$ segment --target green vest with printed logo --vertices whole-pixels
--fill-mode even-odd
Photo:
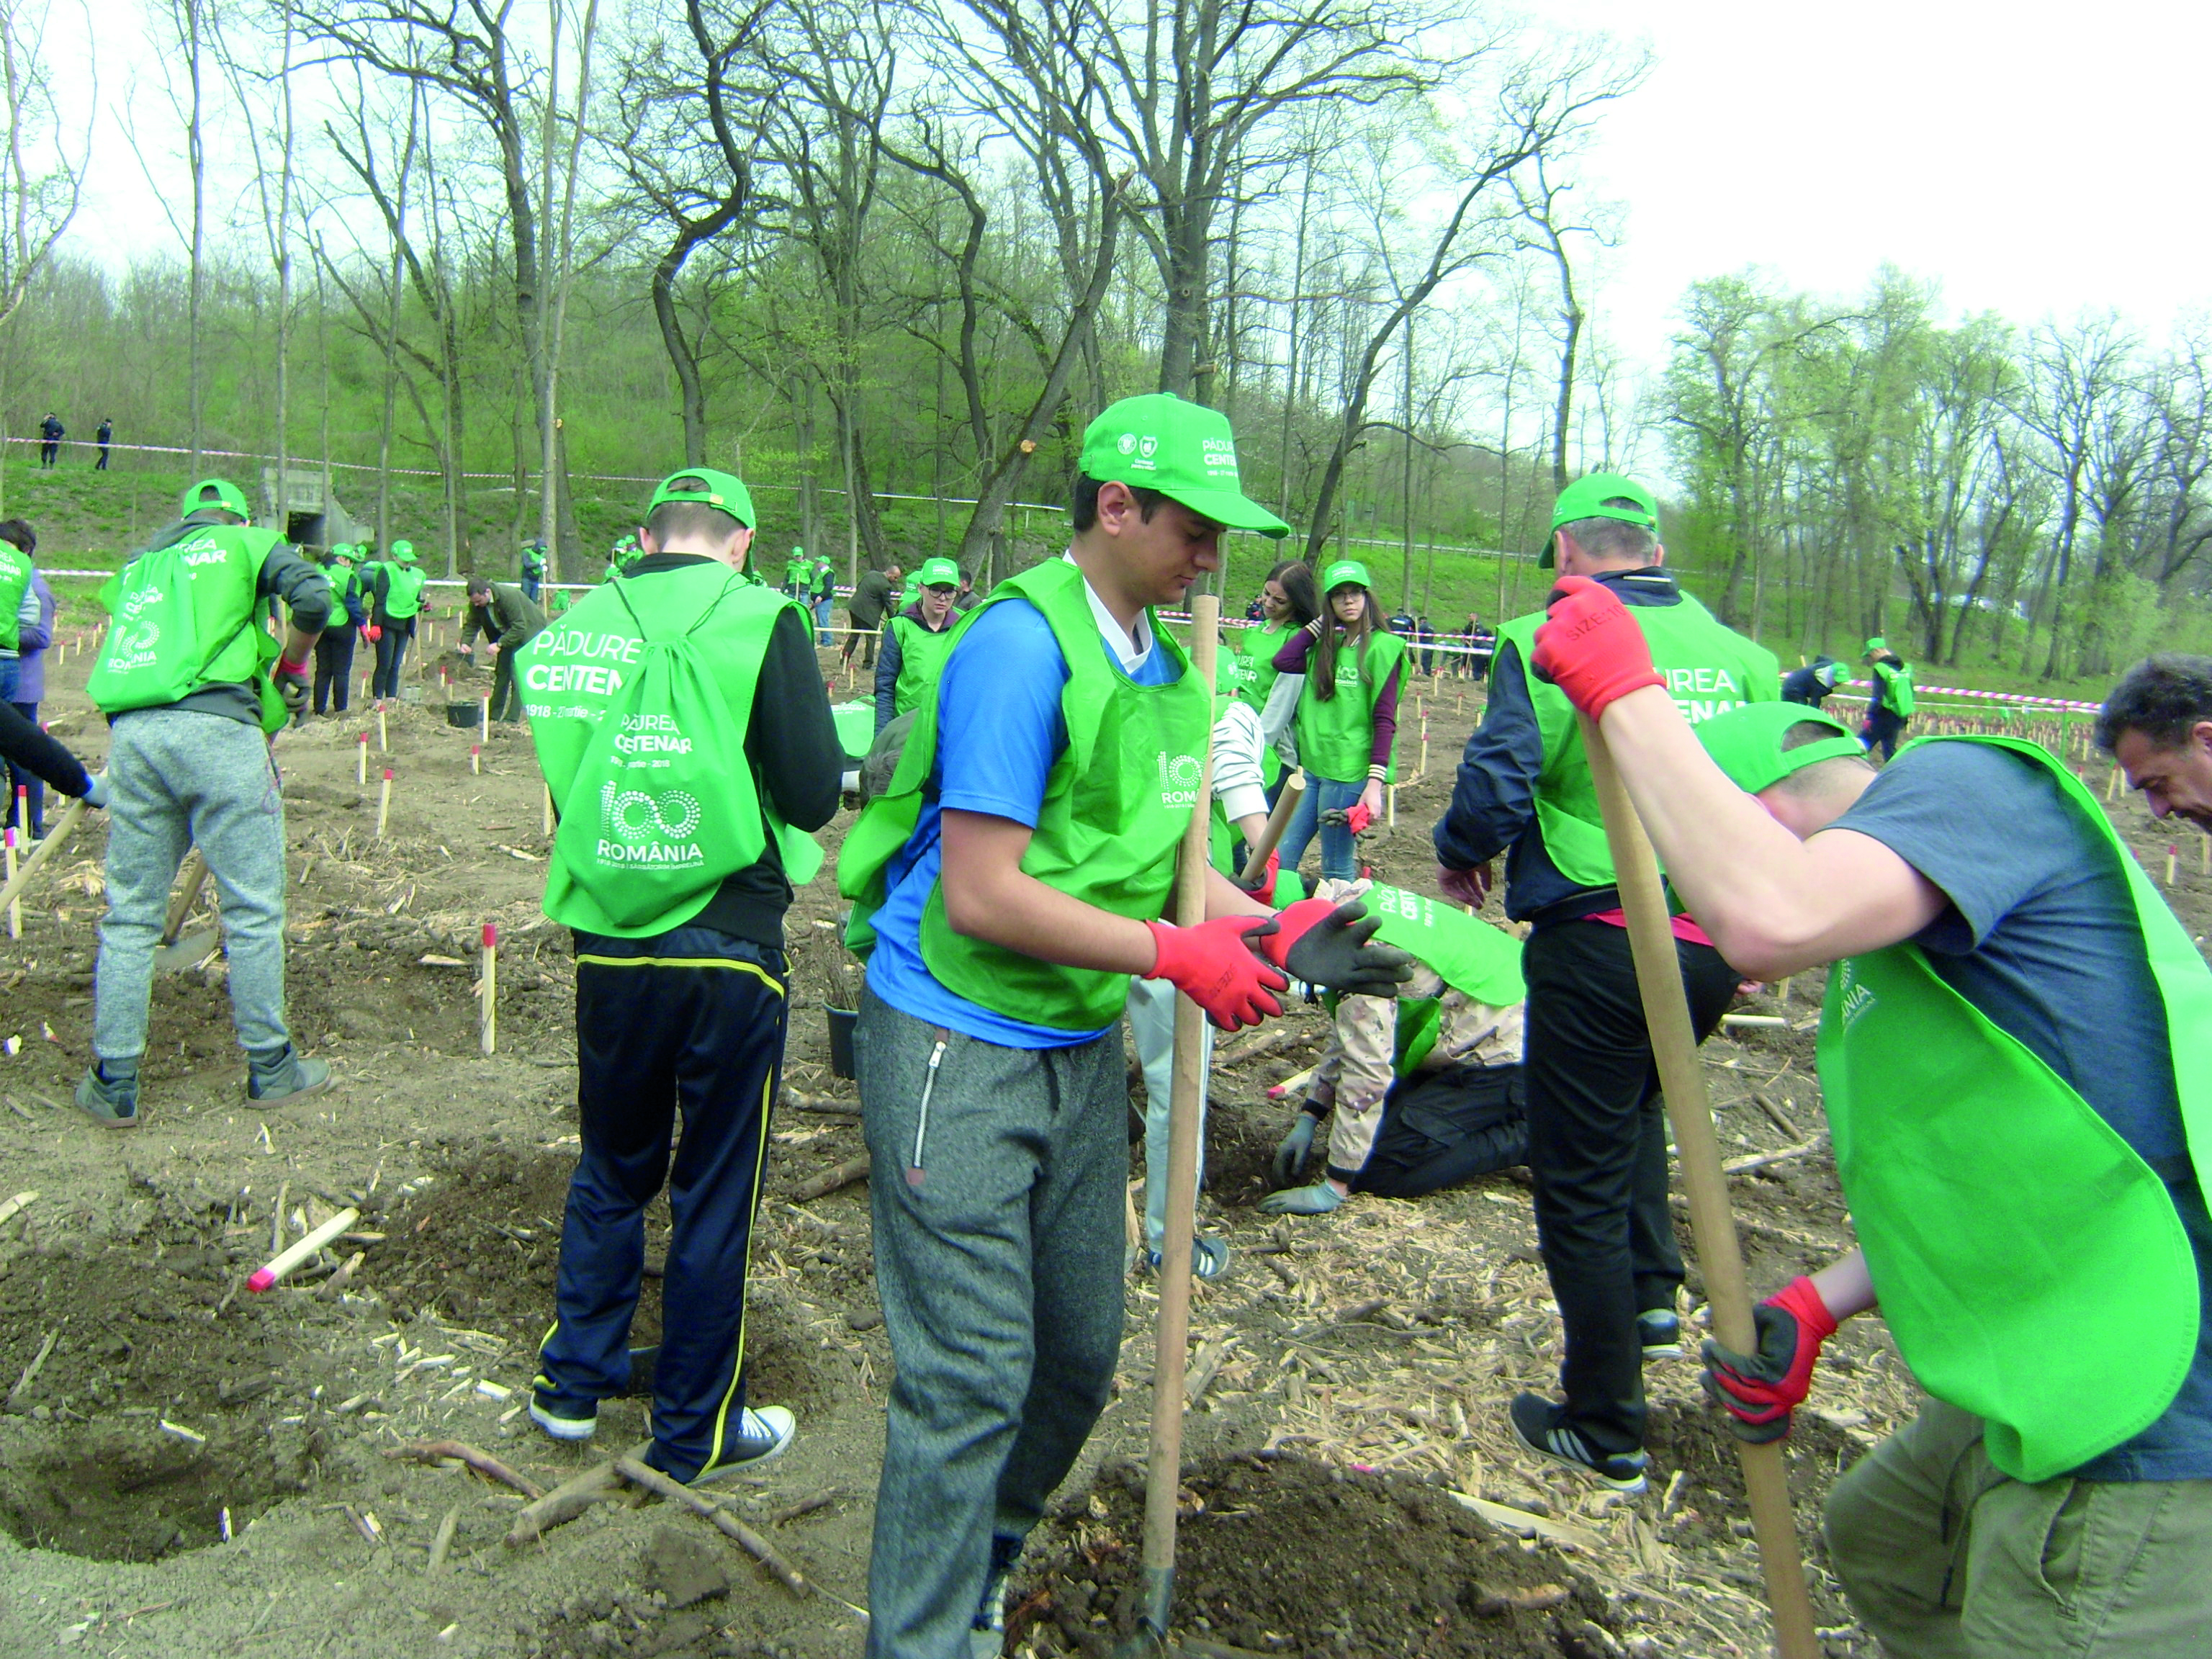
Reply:
[[[937,683],[951,650],[959,618],[955,611],[945,629],[933,633],[921,622],[902,614],[894,617],[890,625],[901,649],[901,666],[894,690],[894,717],[918,707]]]
[[[1909,718],[1914,712],[1916,704],[1911,672],[1908,665],[1881,660],[1873,665],[1877,684],[1877,702],[1884,705],[1899,719]]]
[[[1518,938],[1452,906],[1407,890],[1376,883],[1362,896],[1367,914],[1378,919],[1377,938],[1405,950],[1434,970],[1449,988],[1491,1007],[1508,1008],[1525,999],[1525,986],[1521,968],[1522,945]],[[1441,1024],[1441,1000],[1401,997],[1397,1004],[1394,1072],[1401,1079],[1417,1071],[1433,1048]],[[1333,993],[1326,1000],[1333,1013],[1337,1000]]]
[[[1917,945],[1900,944],[1838,963],[1830,973],[1819,1042],[1819,1070],[1841,1179],[1882,1312],[1905,1358],[1929,1394],[1984,1419],[1988,1455],[2002,1472],[2029,1484],[2061,1475],[2133,1437],[2165,1413],[2195,1359],[2200,1316],[2198,1270],[2167,1186],[2073,1086],[1938,976]],[[2212,970],[2081,781],[2041,746],[2008,738],[1952,737],[1914,743],[1975,742],[2001,746],[2043,767],[2125,879],[2164,1012],[2179,1114],[2201,1185],[2212,1158]]]
[[[106,715],[170,705],[208,687],[228,684],[254,685],[258,692],[264,732],[282,730],[288,715],[265,672],[282,653],[282,644],[265,626],[270,608],[257,593],[261,567],[281,538],[273,531],[244,526],[188,523],[169,544],[139,555],[102,586],[99,598],[113,618],[88,681],[87,694]]]
[[[21,642],[19,611],[33,574],[32,561],[13,544],[0,540],[0,649],[13,652],[19,650]]]
[[[1162,916],[1173,884],[1177,843],[1198,802],[1210,700],[1177,643],[1154,623],[1154,644],[1177,665],[1177,678],[1164,686],[1139,686],[1107,657],[1080,570],[1065,560],[1051,560],[1005,581],[954,629],[952,653],[976,619],[1007,599],[1027,599],[1046,618],[1069,670],[1060,703],[1068,744],[1052,766],[1022,871],[1049,886],[1111,913],[1149,921]],[[923,961],[939,982],[967,1000],[1025,1022],[1082,1034],[1111,1025],[1125,1005],[1130,975],[1055,964],[955,933],[946,918],[941,883],[927,896],[919,931]],[[854,903],[848,942],[858,951],[873,945],[872,915],[885,898],[884,870],[914,833],[936,757],[938,692],[926,697],[886,793],[867,804],[848,837],[839,860],[839,891]]]
[[[1542,738],[1544,758],[1535,792],[1536,817],[1547,854],[1563,876],[1584,889],[1613,885],[1614,871],[1573,704],[1562,690],[1538,678],[1533,668],[1534,635],[1547,617],[1540,611],[1507,623],[1498,632],[1517,649]],[[1685,592],[1675,605],[1626,605],[1644,635],[1656,667],[1664,676],[1677,706],[1692,724],[1744,702],[1779,700],[1779,673],[1774,654],[1717,622],[1700,603]]]
[[[419,613],[427,574],[417,565],[391,564],[387,567],[389,574],[385,605],[386,614],[395,620],[407,620]]]
[[[1405,659],[1406,648],[1402,637],[1378,629],[1369,635],[1364,653],[1340,649],[1336,657],[1334,696],[1325,700],[1316,696],[1312,669],[1316,656],[1308,655],[1310,673],[1297,708],[1296,727],[1299,761],[1315,776],[1336,781],[1365,781],[1371,763],[1374,708],[1391,675]],[[1396,781],[1395,738],[1387,763],[1385,781]]]
[[[778,615],[790,602],[716,562],[704,561],[593,590],[515,653],[515,668],[541,769],[560,815],[543,908],[551,919],[582,931],[616,937],[652,937],[680,926],[707,908],[728,877],[759,860],[773,833],[785,872],[796,887],[818,872],[822,854],[810,836],[782,823],[755,778],[744,749],[762,665]]]

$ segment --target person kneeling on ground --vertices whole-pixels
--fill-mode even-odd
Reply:
[[[1523,997],[1518,939],[1488,923],[1414,893],[1362,880],[1322,883],[1316,896],[1337,903],[1359,898],[1382,923],[1377,936],[1411,952],[1417,966],[1396,996],[1348,995],[1334,999],[1332,1032],[1298,1118],[1277,1150],[1273,1169],[1279,1189],[1260,1202],[1264,1213],[1310,1215],[1333,1212],[1355,1190],[1411,1198],[1524,1161],[1526,1136],[1520,1085]],[[1296,1185],[1322,1122],[1329,1121],[1324,1178],[1310,1185]]]
[[[542,1345],[528,1413],[541,1430],[563,1442],[592,1437],[601,1400],[650,1389],[653,1402],[648,1463],[687,1485],[756,1469],[790,1444],[796,1423],[783,1407],[749,1407],[744,1377],[744,1297],[750,1242],[786,1039],[788,981],[783,923],[793,891],[818,872],[822,855],[809,835],[836,812],[843,761],[802,607],[744,575],[756,516],[748,489],[732,474],[688,467],[660,483],[647,507],[638,560],[617,580],[591,590],[516,663],[542,772],[560,814],[544,903],[548,916],[574,929],[580,1150],[562,1228],[555,1324]],[[647,1368],[627,1345],[643,1272],[644,1208],[667,1179],[672,1229],[663,1285],[662,1340]],[[620,678],[591,671],[612,648],[638,669]],[[671,1169],[672,1125],[680,1109],[684,1132]]]
[[[1674,889],[1731,965],[1764,979],[1830,967],[1819,1048],[1820,1079],[1858,1248],[1759,1306],[1755,1355],[1706,1345],[1707,1388],[1751,1441],[1778,1438],[1808,1393],[1821,1345],[1844,1319],[1878,1306],[1927,1399],[1915,1419],[1858,1461],[1828,1494],[1827,1557],[1860,1618],[1893,1659],[2175,1659],[2203,1654],[2212,1608],[2212,1225],[2203,1181],[2212,1140],[2212,970],[2081,781],[2042,746],[2004,738],[1936,737],[1906,746],[1879,773],[1841,723],[1788,704],[1738,708],[1690,728],[1615,598],[1571,577],[1558,590],[1534,660],[1600,728]],[[2098,739],[2110,750],[2212,723],[2212,678],[2177,720],[2136,702],[2126,680],[2099,718]]]
[[[219,891],[234,1028],[250,1060],[246,1094],[262,1107],[286,1103],[328,1086],[330,1066],[296,1054],[285,1020],[283,933],[287,871],[282,798],[269,739],[308,702],[308,663],[332,605],[325,576],[270,531],[250,526],[246,497],[233,483],[211,478],[184,493],[181,522],[161,533],[100,591],[113,619],[89,676],[86,692],[110,720],[110,830],[104,866],[108,910],[102,921],[95,977],[94,1062],[76,1090],[76,1103],[104,1127],[135,1127],[156,947],[163,932],[172,884],[188,848],[198,846]],[[289,609],[289,625],[282,643],[264,628],[280,598]]]

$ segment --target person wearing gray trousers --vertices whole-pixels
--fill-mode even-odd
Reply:
[[[110,1074],[134,1071],[146,1044],[155,950],[164,928],[172,883],[188,849],[198,846],[219,893],[234,1026],[240,1042],[258,1062],[282,1061],[289,1049],[285,1014],[283,921],[286,873],[283,810],[270,747],[259,726],[221,714],[170,705],[124,714],[112,722],[107,775],[112,792],[106,872],[109,911],[102,921],[95,983],[94,1048]]]
[[[932,1026],[893,1008],[866,992],[854,1042],[869,1153],[877,1284],[896,1365],[871,1558],[869,1654],[881,1659],[969,1659],[974,1618],[990,1577],[1006,1571],[1109,1401],[1122,1328],[1123,1206],[1127,1177],[1126,1060],[1120,1030],[1059,1049],[1013,1049]]]

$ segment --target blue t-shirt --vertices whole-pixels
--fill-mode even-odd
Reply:
[[[2195,1250],[2202,1307],[2197,1358],[2171,1407],[2150,1428],[2073,1473],[2084,1480],[2147,1480],[2212,1479],[2212,1223],[2188,1150],[2174,1088],[2166,1021],[2127,883],[2106,842],[2061,794],[2058,781],[2032,761],[1986,744],[1944,741],[1902,752],[1835,824],[1880,841],[1945,893],[1950,906],[1915,938],[1936,974],[1991,1022],[2045,1061],[2118,1133],[2165,1182]]]
[[[1021,1021],[958,996],[935,979],[924,963],[919,944],[920,919],[942,867],[940,811],[945,807],[1013,820],[1034,828],[1038,820],[1050,770],[1068,744],[1060,700],[1070,673],[1059,644],[1042,613],[1027,599],[1011,598],[991,606],[973,623],[948,659],[939,682],[936,760],[915,833],[886,869],[886,900],[872,918],[878,940],[867,968],[867,984],[883,1001],[915,1018],[1002,1046],[1028,1048],[1066,1047],[1092,1040],[1111,1027],[1079,1033]],[[1156,644],[1127,677],[1140,685],[1164,684],[1177,678],[1176,660]],[[1097,645],[1118,672],[1123,672],[1102,634]]]

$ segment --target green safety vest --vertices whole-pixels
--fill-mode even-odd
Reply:
[[[1365,781],[1371,762],[1374,707],[1388,681],[1406,654],[1401,637],[1380,629],[1370,633],[1364,653],[1338,652],[1334,696],[1326,701],[1317,697],[1310,673],[1298,704],[1295,723],[1300,763],[1317,777],[1335,781]],[[1396,781],[1395,738],[1386,767],[1385,781]]]
[[[811,559],[799,559],[787,561],[785,577],[785,585],[794,595],[806,592],[811,588],[815,566]]]
[[[427,574],[416,565],[390,565],[385,605],[387,615],[396,620],[404,620],[413,617],[420,611]]]
[[[1154,622],[1155,649],[1167,652],[1180,672],[1167,685],[1139,686],[1106,656],[1079,568],[1052,559],[1004,582],[953,631],[952,652],[976,618],[1006,599],[1026,598],[1049,623],[1069,670],[1060,699],[1068,744],[1052,766],[1022,871],[1058,890],[1115,914],[1149,921],[1162,916],[1174,881],[1176,847],[1198,801],[1209,702],[1181,647]],[[1125,1005],[1130,975],[1055,964],[957,934],[946,919],[940,882],[927,896],[919,933],[922,959],[938,981],[968,1000],[1025,1022],[1080,1034],[1111,1025]],[[848,942],[858,951],[873,945],[872,915],[885,899],[884,870],[913,835],[936,757],[938,695],[926,697],[887,791],[864,807],[839,857],[839,892],[854,903]]]
[[[949,615],[945,629],[933,633],[915,618],[902,615],[893,618],[890,627],[901,649],[901,668],[894,688],[894,717],[917,707],[938,682],[961,617],[957,611]]]
[[[0,648],[12,652],[19,650],[21,639],[19,617],[22,599],[29,586],[33,570],[32,561],[11,544],[0,541]]]
[[[1877,684],[1877,700],[1886,705],[1899,719],[1909,718],[1914,711],[1916,700],[1910,666],[1878,662],[1874,665]]]
[[[2195,1358],[2201,1315],[2197,1268],[2188,1238],[2164,1182],[2070,1085],[1939,977],[1918,947],[1902,943],[1840,963],[1830,974],[1819,1041],[1819,1069],[1841,1179],[1880,1304],[1901,1352],[1928,1393],[1983,1418],[1990,1458],[2004,1474],[2033,1484],[2075,1468],[2136,1435],[2165,1413]],[[1983,742],[2043,765],[2124,872],[2164,1008],[2180,1113],[2200,1182],[2212,1164],[2212,970],[2081,783],[2041,746],[2008,738],[1953,737],[1916,742]]]
[[[289,716],[265,671],[281,654],[282,644],[264,625],[271,610],[257,594],[261,566],[281,538],[272,530],[242,526],[190,524],[169,544],[139,555],[102,586],[98,599],[114,618],[88,678],[87,694],[106,715],[174,704],[201,690],[229,684],[257,686],[265,732],[281,731]]]
[[[811,837],[780,821],[743,751],[763,662],[777,617],[789,602],[709,562],[593,591],[516,653],[516,669],[541,769],[562,819],[549,870],[543,908],[551,919],[586,932],[626,938],[657,936],[704,910],[729,876],[759,860],[772,832],[792,884],[803,886],[820,868],[821,853]]]
[[[902,611],[913,605],[919,598],[921,587],[918,574],[908,577],[903,580],[897,603],[897,610]]]
[[[1533,669],[1534,638],[1547,615],[1540,611],[1508,622],[1498,633],[1517,648],[1542,738],[1544,762],[1536,783],[1535,808],[1546,851],[1562,875],[1582,888],[1602,888],[1614,884],[1613,866],[1573,705],[1561,690],[1538,678]],[[1626,605],[1627,614],[1636,620],[1678,707],[1692,724],[1746,702],[1779,700],[1779,669],[1774,654],[1717,622],[1700,602],[1685,593],[1675,605]]]
[[[1293,631],[1288,625],[1264,624],[1243,631],[1242,647],[1238,652],[1238,696],[1257,712],[1263,712],[1279,674],[1273,665],[1273,658]]]

